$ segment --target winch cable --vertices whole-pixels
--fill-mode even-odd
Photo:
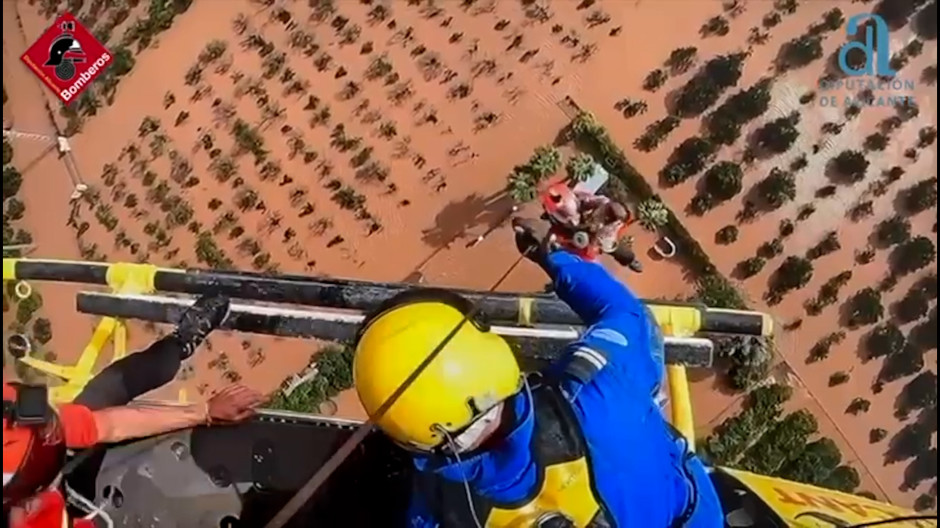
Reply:
[[[478,314],[486,294],[493,293],[509,276],[536,246],[531,246],[525,250],[470,309],[461,320],[383,403],[370,418],[360,425],[354,432],[297,492],[265,526],[265,528],[281,528],[286,525],[351,454],[371,432],[375,422],[383,417],[409,387],[440,353],[443,349],[456,335],[465,324]]]

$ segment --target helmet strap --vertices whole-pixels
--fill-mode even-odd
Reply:
[[[463,487],[467,501],[467,505],[476,528],[483,528],[483,524],[481,523],[474,507],[472,493],[460,453],[459,447],[452,436],[448,431],[438,424],[434,424],[432,428],[442,435],[446,443],[457,461],[458,465],[461,469],[462,481]]]

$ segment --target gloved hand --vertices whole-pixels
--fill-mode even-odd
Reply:
[[[550,235],[548,227],[545,223],[516,217],[512,219],[512,224],[515,235],[515,241],[517,248],[523,256],[537,264],[548,272],[546,260],[548,255],[557,248],[554,235]]]

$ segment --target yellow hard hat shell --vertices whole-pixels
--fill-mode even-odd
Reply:
[[[458,431],[468,425],[483,412],[517,392],[520,388],[521,372],[510,347],[500,336],[482,331],[469,321],[464,323],[456,334],[385,414],[376,420],[376,424],[390,437],[401,444],[428,450],[440,444],[443,439],[435,429],[436,424],[449,432]],[[353,365],[355,387],[364,408],[372,419],[383,404],[464,319],[464,314],[451,305],[436,301],[421,301],[398,306],[380,315],[367,326],[357,344]]]

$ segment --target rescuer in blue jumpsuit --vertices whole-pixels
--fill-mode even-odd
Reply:
[[[509,346],[480,323],[467,323],[454,333],[470,307],[445,293],[406,294],[393,300],[368,319],[360,333],[354,365],[357,391],[370,416],[445,337],[454,332],[447,344],[389,410],[375,421],[381,430],[413,455],[417,473],[408,526],[415,528],[455,526],[630,527],[723,527],[723,517],[717,495],[702,463],[664,419],[654,399],[663,375],[663,342],[659,328],[642,302],[598,263],[588,262],[541,241],[528,224],[517,223],[517,246],[552,277],[556,294],[582,318],[588,329],[549,370],[537,375],[521,373]]]

